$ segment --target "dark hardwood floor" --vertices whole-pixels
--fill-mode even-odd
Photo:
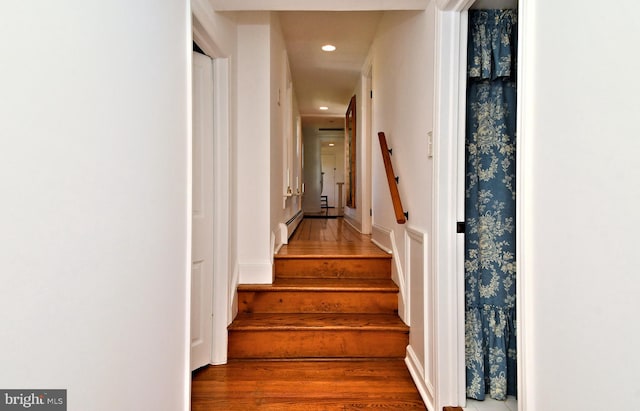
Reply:
[[[371,243],[369,236],[361,235],[341,219],[314,219],[304,220],[289,241],[276,256],[276,281],[273,285],[239,286],[239,315],[230,328],[233,333],[245,332],[250,337],[230,335],[230,362],[225,365],[205,367],[193,373],[192,392],[192,411],[231,410],[299,410],[322,411],[372,409],[389,410],[427,410],[403,362],[408,329],[397,317],[397,298],[390,293],[397,293],[397,288],[390,279],[390,256]]]

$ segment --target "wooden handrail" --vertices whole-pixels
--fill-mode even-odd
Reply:
[[[397,223],[402,224],[406,223],[407,217],[402,206],[400,195],[398,190],[397,183],[390,157],[390,152],[388,148],[384,132],[379,132],[378,135],[382,152],[382,155],[386,173],[395,214]]]

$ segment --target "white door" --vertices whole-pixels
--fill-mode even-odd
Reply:
[[[191,366],[192,371],[211,362],[213,323],[213,206],[213,95],[213,68],[212,59],[199,53],[193,53],[193,149],[192,174],[192,259],[191,282]]]
[[[323,174],[323,189],[321,195],[327,195],[328,205],[331,207],[335,207],[335,201],[336,183],[335,179],[336,169],[336,158],[335,154],[322,154],[321,159],[321,167]]]

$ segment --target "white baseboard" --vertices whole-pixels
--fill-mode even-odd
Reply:
[[[284,244],[288,244],[288,240],[299,225],[303,219],[304,215],[303,211],[299,210],[297,213],[284,224],[283,241]]]
[[[361,222],[356,219],[352,216],[345,214],[344,213],[343,220],[343,221],[350,225],[353,228],[360,233],[362,233],[362,226]]]
[[[392,245],[391,240],[392,230],[388,229],[385,227],[375,224],[372,227],[372,242],[382,249],[389,253],[392,253]]]
[[[429,411],[435,411],[435,399],[434,395],[435,391],[433,386],[426,381],[424,377],[424,366],[419,361],[412,347],[409,344],[406,351],[405,363],[412,378],[423,400]]]

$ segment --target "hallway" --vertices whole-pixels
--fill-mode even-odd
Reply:
[[[227,365],[205,367],[194,372],[192,386],[192,411],[225,410],[344,410],[368,408],[376,408],[402,410],[426,410],[425,406],[401,356],[374,357],[356,357],[347,352],[333,356],[307,355],[296,358],[242,359],[230,360]],[[348,262],[354,257],[360,257],[364,260],[388,259],[389,255],[371,243],[369,236],[360,234],[340,219],[316,219],[304,219],[288,243],[279,251],[276,260],[293,258],[303,262],[309,269],[308,273],[314,272],[314,262],[319,257],[343,259]],[[339,290],[346,293],[341,301],[333,301],[331,313],[323,310],[323,315],[328,318],[335,317],[340,323],[341,310],[348,306],[353,308],[348,292],[359,291],[362,286],[356,284],[368,281],[377,285],[385,280],[375,279],[355,279],[353,273],[346,270],[332,279],[325,270],[316,271],[317,278],[289,279],[298,287],[301,282],[309,281],[315,283],[314,288],[324,287],[327,292]],[[360,340],[363,346],[384,346],[384,338],[373,335]],[[253,301],[239,297],[240,310],[249,315],[257,308],[247,308]],[[304,298],[304,312],[315,304]],[[375,315],[362,311],[355,315],[364,318]],[[296,338],[292,333],[290,344],[296,344]],[[283,298],[285,305],[294,304]],[[327,307],[325,298],[322,307]]]

